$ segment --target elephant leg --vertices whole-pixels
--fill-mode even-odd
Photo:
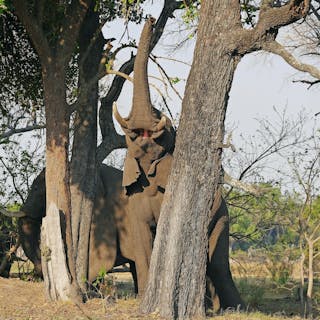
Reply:
[[[206,280],[206,288],[205,305],[207,310],[213,310],[215,313],[218,312],[221,306],[220,305],[220,300],[215,288],[210,278],[207,275]]]
[[[213,240],[216,236],[215,232],[216,230],[215,228],[210,236],[209,243],[209,252],[210,250],[210,243],[217,241],[214,249],[209,256],[209,259],[207,267],[207,277],[211,282],[215,290],[219,297],[221,308],[225,309],[230,308],[244,308],[245,306],[235,285],[230,271],[229,258],[229,229],[227,224],[224,228],[220,233],[219,238],[216,240]]]
[[[31,260],[34,265],[34,273],[36,277],[42,277],[41,256],[39,245],[40,239],[40,231],[41,221],[36,220],[29,217],[23,217],[18,220],[18,230],[22,247],[27,257]]]
[[[129,263],[130,267],[130,271],[133,279],[134,285],[134,291],[137,296],[138,292],[138,288],[137,273],[136,269],[135,262],[130,260]]]
[[[134,252],[135,259],[134,260],[135,263],[138,282],[139,295],[143,295],[148,278],[148,273],[150,262],[151,255],[152,251],[152,233],[151,235],[149,224],[145,222],[137,221],[137,220],[131,223],[132,244]]]

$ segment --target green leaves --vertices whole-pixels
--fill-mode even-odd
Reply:
[[[173,77],[169,79],[172,84],[176,84],[180,82],[180,79],[177,77]]]
[[[183,12],[182,18],[184,22],[188,27],[192,27],[194,24],[198,24],[199,14],[200,12],[201,0],[198,0],[188,4],[184,1],[182,5],[181,6],[182,9],[184,9],[184,14]]]
[[[3,12],[7,10],[7,6],[6,5],[5,0],[0,0],[0,15],[4,13]]]
[[[255,3],[253,0],[242,0],[240,4],[241,8],[241,15],[243,24],[245,24],[253,27],[255,25],[256,21],[257,13],[259,9],[259,8]]]

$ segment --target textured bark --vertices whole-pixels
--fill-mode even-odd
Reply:
[[[184,319],[197,316],[204,316],[205,279],[207,258],[207,234],[210,211],[213,204],[214,193],[218,186],[221,164],[221,146],[224,133],[224,121],[229,91],[236,66],[239,59],[226,52],[225,45],[218,34],[228,33],[238,18],[239,11],[229,9],[234,1],[203,1],[201,12],[201,18],[193,65],[187,82],[173,164],[162,207],[151,263],[150,271],[152,275],[142,307],[143,311],[150,311],[155,308],[159,308],[161,315],[166,317]],[[217,13],[212,17],[208,18],[211,12]],[[206,38],[210,38],[210,42],[206,42]]]
[[[61,219],[61,226],[57,224],[46,223],[43,225],[42,232],[47,238],[50,233],[49,247],[44,251],[52,252],[51,256],[57,256],[62,257],[66,254],[67,258],[60,261],[59,272],[61,272],[61,278],[67,280],[63,285],[59,285],[60,281],[57,270],[58,264],[50,264],[51,259],[42,259],[42,267],[46,284],[48,290],[52,287],[56,287],[56,295],[47,291],[47,295],[53,300],[60,299],[70,299],[76,297],[77,288],[76,283],[71,279],[75,279],[75,268],[73,262],[73,258],[71,232],[71,212],[69,182],[68,156],[69,136],[69,115],[66,105],[66,93],[65,82],[64,63],[60,61],[54,62],[52,58],[51,63],[43,67],[43,80],[47,127],[46,134],[46,208],[55,208],[47,211],[48,222],[58,218],[53,215],[59,215],[59,222]],[[61,236],[65,242],[68,252],[65,252],[65,246],[60,246]]]
[[[26,1],[13,0],[15,12],[24,26],[41,60],[46,120],[46,196],[47,220],[53,223],[44,223],[42,231],[48,246],[45,252],[49,253],[49,259],[42,259],[45,280],[47,289],[55,287],[55,294],[48,292],[48,296],[52,299],[68,299],[79,300],[79,290],[76,280],[76,272],[74,260],[71,225],[71,201],[69,183],[68,149],[69,145],[69,112],[66,102],[66,68],[75,49],[76,43],[81,25],[92,0],[73,1],[66,5],[64,19],[58,20],[61,15],[56,12],[62,9],[50,1],[51,9],[55,11],[50,18],[55,17],[56,21],[49,21],[44,9],[45,2],[41,0],[34,4]],[[51,263],[51,256],[61,257],[60,263]]]
[[[206,233],[208,227],[209,215],[213,202],[213,196],[217,188],[221,165],[221,150],[224,131],[224,121],[230,88],[236,67],[242,56],[250,52],[261,49],[266,42],[275,39],[278,29],[295,21],[307,14],[310,0],[292,0],[279,8],[272,7],[272,2],[266,0],[262,2],[257,26],[251,30],[242,29],[240,18],[240,1],[230,0],[202,0],[200,20],[193,63],[186,87],[186,92],[182,106],[182,111],[173,164],[162,207],[151,261],[148,287],[141,305],[141,310],[148,313],[158,309],[163,317],[178,319],[185,319],[204,315],[205,269],[208,251]]]
[[[90,229],[97,181],[97,163],[96,159],[97,147],[97,118],[98,96],[98,82],[91,80],[97,76],[100,63],[104,42],[105,42],[101,32],[96,37],[94,44],[90,44],[99,27],[99,15],[92,5],[84,21],[84,27],[80,30],[79,43],[80,50],[79,81],[80,95],[77,102],[76,114],[74,126],[74,136],[72,152],[70,189],[71,193],[72,221],[72,234],[77,281],[83,292],[86,288],[86,283],[83,279],[88,279],[88,260]],[[82,59],[83,55],[87,58]],[[86,51],[89,46],[89,52]]]
[[[64,248],[64,240],[61,232],[62,228],[61,223],[65,218],[53,201],[49,206],[46,217],[42,220],[41,244],[42,258],[42,267],[47,297],[51,300],[68,300],[70,297],[72,292],[71,287],[71,279],[69,274],[66,254]],[[56,232],[52,232],[53,229]]]

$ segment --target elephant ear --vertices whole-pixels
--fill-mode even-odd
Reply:
[[[163,157],[153,162],[153,163],[151,167],[148,172],[148,176],[153,185],[154,184],[159,187],[165,190],[172,163],[173,158],[171,154],[168,154]]]
[[[128,154],[127,155],[125,159],[123,175],[122,186],[127,187],[131,185],[137,181],[141,173],[137,160]]]

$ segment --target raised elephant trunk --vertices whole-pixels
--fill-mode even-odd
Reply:
[[[143,28],[134,65],[133,98],[133,102],[131,112],[127,119],[123,119],[118,112],[116,107],[114,104],[114,116],[122,127],[131,130],[142,129],[154,132],[157,132],[163,129],[166,124],[166,119],[164,118],[160,120],[156,115],[151,103],[148,79],[148,60],[151,40],[153,32],[153,26],[156,20],[152,17],[148,19]]]
[[[134,78],[133,99],[133,103],[131,112],[129,118],[129,128],[132,129],[140,128],[150,130],[153,128],[155,121],[154,117],[152,115],[152,106],[150,96],[149,86],[148,79],[148,60],[150,47],[150,43],[152,35],[153,25],[156,19],[150,18],[145,24],[141,35],[137,53],[135,60],[134,69]]]

